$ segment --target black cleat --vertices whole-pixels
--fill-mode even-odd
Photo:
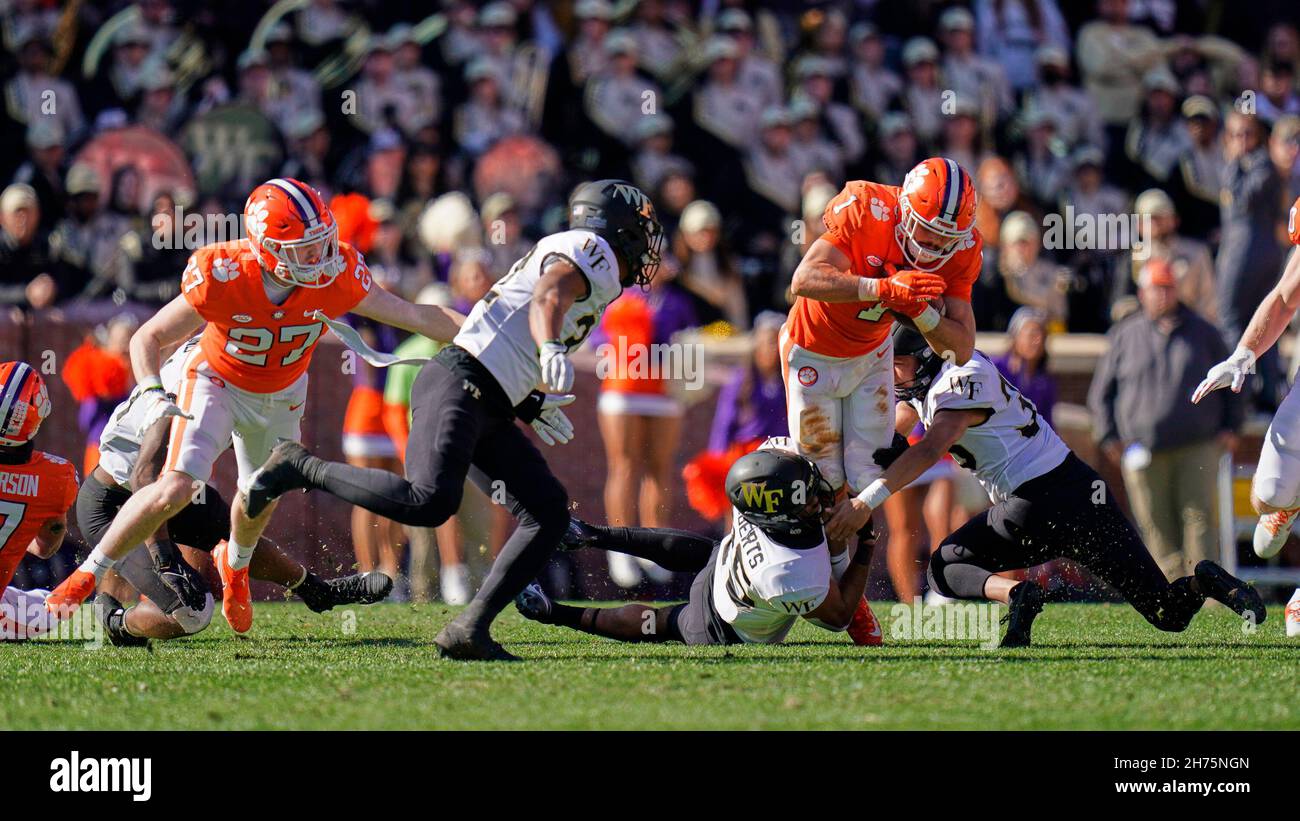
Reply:
[[[121,603],[109,594],[101,591],[97,595],[94,606],[97,620],[104,629],[111,645],[119,647],[141,647],[146,646],[150,643],[147,638],[133,635],[127,631],[124,623],[125,609]]]
[[[160,565],[155,565],[155,569],[162,583],[177,596],[183,606],[197,612],[205,609],[210,589],[206,579],[201,575],[182,558],[177,557],[175,561]]]
[[[1044,595],[1041,587],[1031,581],[1022,581],[1010,593],[1009,612],[1002,620],[1007,625],[1007,629],[999,647],[1004,648],[1018,648],[1030,646],[1032,623],[1042,610],[1044,603]]]
[[[318,613],[325,612],[336,606],[351,604],[371,604],[381,601],[389,595],[393,587],[393,580],[382,572],[373,571],[323,581],[311,573],[292,591],[298,595],[310,610]]]
[[[1202,560],[1195,566],[1194,575],[1200,589],[1207,596],[1225,605],[1244,618],[1253,619],[1252,623],[1257,625],[1263,623],[1266,617],[1266,609],[1257,591],[1251,586],[1230,574],[1218,564],[1209,560]]]
[[[312,455],[299,442],[285,441],[275,447],[265,463],[248,478],[246,487],[241,487],[246,499],[246,513],[250,519],[256,519],[270,503],[285,493],[297,489],[309,489],[310,485],[300,466]]]
[[[599,534],[595,527],[576,517],[571,517],[567,528],[558,546],[559,551],[569,551],[598,546]]]
[[[523,660],[506,650],[485,631],[477,633],[459,625],[453,620],[441,630],[434,640],[441,657],[452,660],[471,661],[520,661]]]
[[[538,583],[532,582],[516,596],[515,603],[517,610],[527,619],[541,623],[552,624],[552,602]]]

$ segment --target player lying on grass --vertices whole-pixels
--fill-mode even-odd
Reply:
[[[89,597],[105,573],[193,500],[196,485],[208,482],[218,457],[228,448],[234,449],[241,480],[264,462],[277,442],[298,440],[308,388],[308,368],[325,325],[320,315],[333,319],[349,312],[446,342],[454,337],[464,317],[440,306],[416,306],[381,288],[375,288],[362,255],[338,237],[337,223],[318,191],[296,180],[278,177],[254,188],[243,209],[247,238],[206,245],[193,253],[181,277],[181,293],[139,328],[129,344],[137,388],[131,399],[142,405],[140,433],[162,418],[172,422],[166,467],[159,479],[131,496],[86,561],[51,593],[46,605],[68,612]],[[275,504],[262,504],[256,517],[247,514],[243,494],[237,494],[232,508],[230,537],[212,552],[223,586],[222,613],[236,632],[248,631],[252,622],[248,566]],[[184,359],[179,383],[165,384],[160,375],[164,352],[203,328],[201,341]]]
[[[756,451],[737,460],[727,475],[726,491],[734,507],[732,531],[720,542],[681,530],[600,527],[573,520],[562,544],[563,549],[594,547],[648,559],[671,571],[696,572],[687,603],[664,607],[631,604],[618,608],[573,607],[552,602],[538,584],[530,584],[516,599],[516,606],[526,618],[624,641],[678,642],[696,644],[780,643],[801,616],[827,630],[846,630],[863,596],[868,573],[871,534],[862,534],[863,545],[851,560],[845,550],[832,559],[821,522],[827,510],[834,494],[814,463],[799,455],[789,438],[771,438]]]
[[[827,524],[828,533],[844,535],[860,527],[890,494],[906,486],[947,453],[976,476],[995,504],[946,537],[931,558],[928,576],[932,589],[956,599],[987,599],[1009,604],[1008,625],[1002,647],[1029,646],[1033,621],[1043,607],[1044,593],[1036,583],[997,576],[999,572],[1030,567],[1063,557],[1082,564],[1115,589],[1154,626],[1165,631],[1182,632],[1208,596],[1261,624],[1266,612],[1258,593],[1210,560],[1198,562],[1193,575],[1169,583],[1099,475],[1076,457],[1024,397],[977,351],[964,366],[947,362],[912,328],[901,323],[893,330],[897,432],[912,430],[919,418],[926,430],[923,440],[909,447],[901,434],[895,438],[895,453],[882,477],[837,512]]]
[[[1252,484],[1251,503],[1259,517],[1253,537],[1254,552],[1262,558],[1272,558],[1282,550],[1300,513],[1300,393],[1292,388],[1279,406],[1266,433]],[[1227,387],[1238,394],[1243,389],[1247,375],[1253,373],[1256,359],[1274,345],[1293,320],[1300,305],[1300,252],[1293,252],[1279,281],[1256,309],[1235,350],[1226,361],[1213,366],[1190,400],[1197,404],[1212,391]],[[1285,618],[1287,636],[1300,636],[1300,587],[1288,602]],[[1289,213],[1289,238],[1293,245],[1300,246],[1300,199],[1296,199]]]
[[[9,586],[20,561],[28,554],[47,560],[59,550],[67,531],[67,513],[75,497],[77,485],[76,469],[66,460],[34,448],[34,437],[52,409],[47,389],[39,373],[22,361],[0,362],[0,592],[0,639],[10,640],[37,636],[48,631],[54,622],[44,608],[47,590],[22,591]]]
[[[106,579],[96,599],[97,614],[112,644],[123,646],[142,646],[150,639],[166,639],[195,634],[208,626],[213,610],[213,599],[206,579],[186,562],[175,545],[179,544],[209,553],[224,540],[230,529],[230,508],[215,487],[197,483],[193,501],[144,541],[147,550],[134,550],[113,568],[142,598],[136,606],[126,609],[119,600],[130,592],[117,589]],[[159,420],[141,437],[136,433],[142,406],[128,401],[118,405],[100,439],[101,462],[81,485],[76,504],[77,519],[83,535],[92,546],[97,545],[132,492],[155,482],[164,464],[170,420]],[[324,581],[264,539],[249,565],[251,578],[272,582],[296,593],[313,612],[323,612],[342,604],[370,604],[384,599],[392,589],[392,580],[382,573],[358,574]],[[162,368],[164,378],[175,376],[190,347],[198,341],[190,340]]]

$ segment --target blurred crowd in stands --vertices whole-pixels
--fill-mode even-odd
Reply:
[[[464,311],[539,237],[563,225],[565,194],[577,180],[627,177],[652,194],[668,234],[666,263],[649,293],[632,292],[607,316],[605,333],[657,343],[694,328],[716,337],[752,332],[758,354],[721,389],[709,450],[715,453],[786,429],[775,336],[789,304],[788,281],[803,250],[821,231],[821,211],[848,178],[898,184],[916,161],[937,153],[959,161],[975,176],[986,256],[973,301],[980,331],[1014,331],[1008,374],[1050,409],[1055,390],[1044,366],[1046,335],[1062,332],[1106,333],[1138,309],[1144,280],[1213,328],[1229,350],[1285,263],[1287,209],[1300,191],[1300,3],[1260,0],[1244,10],[1222,0],[843,0],[839,2],[712,0],[444,0],[421,5],[361,0],[304,0],[278,18],[259,0],[58,3],[53,0],[7,0],[3,8],[3,121],[0,131],[0,304],[26,314],[103,302],[156,306],[176,296],[187,256],[199,243],[233,237],[246,193],[265,177],[294,176],[320,189],[382,285],[412,297],[429,290]],[[610,476],[605,506],[613,524],[663,524],[667,483],[676,480],[681,407],[668,385],[606,380],[599,408]],[[1279,356],[1262,358],[1251,401],[1262,411],[1274,407],[1287,382]],[[1106,395],[1093,402],[1107,448],[1131,443]],[[1240,422],[1227,410],[1205,427],[1211,438]],[[620,583],[640,580],[631,561],[612,568]]]

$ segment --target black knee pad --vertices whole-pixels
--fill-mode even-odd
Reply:
[[[944,545],[931,554],[927,572],[927,581],[930,588],[949,598],[958,598],[944,578],[943,574],[951,559],[944,556],[944,551],[948,546]]]

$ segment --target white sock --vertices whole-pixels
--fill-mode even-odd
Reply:
[[[255,550],[256,546],[246,547],[239,544],[231,537],[228,541],[228,549],[227,554],[230,567],[234,570],[246,568],[249,564]]]
[[[79,569],[84,572],[91,573],[97,582],[102,580],[106,572],[116,564],[117,560],[107,556],[100,548],[95,547],[84,562],[80,565]]]

